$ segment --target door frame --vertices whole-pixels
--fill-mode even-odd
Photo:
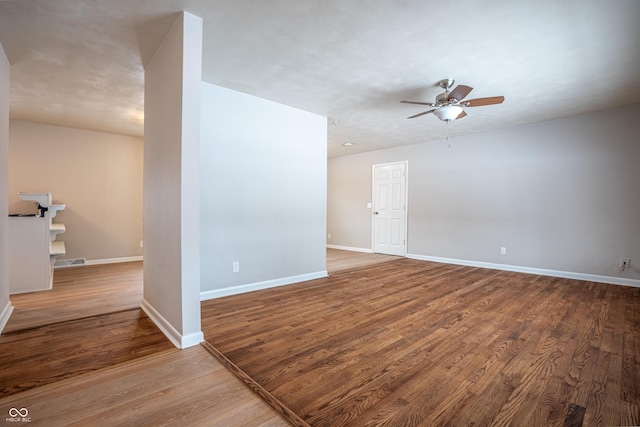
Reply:
[[[404,165],[404,219],[403,242],[404,242],[403,249],[403,256],[407,256],[408,240],[408,205],[409,207],[408,190],[409,186],[408,179],[409,174],[408,165],[408,160],[398,161],[382,163],[372,164],[371,175],[371,212],[370,216],[371,220],[371,252],[375,254],[375,222],[373,218],[375,194],[375,168],[396,165]]]

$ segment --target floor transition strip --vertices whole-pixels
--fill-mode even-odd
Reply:
[[[233,373],[266,403],[271,407],[290,423],[296,427],[311,427],[306,422],[263,387],[236,365],[225,356],[220,351],[207,341],[203,341],[201,344],[228,369]]]

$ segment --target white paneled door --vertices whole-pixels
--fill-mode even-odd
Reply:
[[[372,206],[373,228],[372,232],[373,246],[373,252],[394,255],[404,256],[406,252],[406,224],[407,212],[406,208],[407,202],[407,161],[375,165],[373,165],[373,202]]]

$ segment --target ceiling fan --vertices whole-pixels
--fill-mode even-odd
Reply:
[[[499,104],[505,100],[504,96],[498,96],[472,99],[466,101],[462,101],[474,88],[464,85],[458,85],[450,93],[449,90],[455,82],[455,80],[449,79],[444,79],[438,82],[438,85],[446,91],[436,96],[435,103],[425,102],[409,101],[403,100],[402,103],[414,104],[431,106],[436,108],[408,117],[409,120],[426,114],[432,113],[441,120],[449,122],[456,119],[460,119],[466,116],[465,107],[472,107]]]

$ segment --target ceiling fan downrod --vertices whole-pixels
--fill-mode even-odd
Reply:
[[[455,80],[453,79],[444,79],[440,81],[439,80],[438,85],[446,91],[451,88],[455,84]]]

